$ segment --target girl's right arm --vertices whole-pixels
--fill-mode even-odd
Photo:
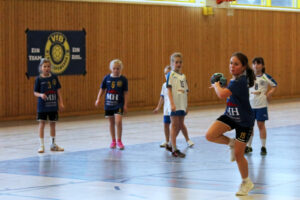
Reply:
[[[42,98],[44,100],[48,97],[43,93],[35,92],[34,91],[34,96]]]
[[[176,110],[176,106],[175,106],[172,94],[172,88],[170,87],[168,87],[168,95],[170,103],[171,109],[171,111],[175,112]]]
[[[154,110],[153,112],[155,113],[159,112],[158,111],[161,107],[163,103],[164,99],[161,95],[157,106]]]
[[[97,98],[95,104],[96,107],[98,107],[100,103],[102,95],[105,93],[106,89],[104,89],[100,88]]]
[[[220,99],[225,99],[233,94],[232,93],[228,88],[222,88],[220,84],[220,82],[214,82],[216,83],[212,84],[213,89],[214,88],[217,95]]]

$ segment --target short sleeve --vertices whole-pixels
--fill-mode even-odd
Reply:
[[[173,83],[173,79],[171,75],[171,73],[170,71],[167,75],[166,87],[169,88],[171,88]]]
[[[61,87],[60,81],[59,80],[57,76],[56,77],[57,85],[57,89],[60,89]]]
[[[105,76],[101,84],[100,88],[105,89],[107,88],[106,81],[106,80],[108,76]]]
[[[276,87],[277,86],[277,82],[268,74],[265,74],[267,78],[268,84],[272,87]]]
[[[34,92],[40,92],[40,82],[39,77],[36,77],[36,78],[34,86]]]
[[[235,95],[241,94],[242,87],[241,87],[242,85],[241,80],[234,80],[230,83],[232,84],[229,84],[228,89],[233,93],[231,94]]]
[[[128,81],[126,77],[124,77],[124,84],[123,89],[124,91],[128,91]]]

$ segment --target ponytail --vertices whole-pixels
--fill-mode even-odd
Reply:
[[[253,70],[248,66],[247,65],[246,71],[248,82],[248,87],[252,87],[254,84],[254,80],[255,82],[256,77]]]

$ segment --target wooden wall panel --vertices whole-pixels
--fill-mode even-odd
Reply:
[[[0,84],[0,120],[28,118],[33,118],[36,111],[36,99],[33,95],[34,78],[26,79],[25,74],[27,65],[26,56],[26,36],[24,32],[27,28],[34,30],[86,30],[86,56],[87,72],[86,76],[60,76],[63,97],[66,109],[62,115],[73,115],[103,112],[103,108],[95,109],[94,104],[103,76],[109,73],[109,62],[115,58],[120,58],[124,64],[123,74],[129,78],[129,106],[131,110],[140,110],[154,108],[158,101],[162,83],[166,80],[163,73],[164,67],[169,64],[170,55],[176,51],[182,52],[184,56],[183,72],[186,74],[191,92],[189,96],[189,105],[220,103],[213,91],[208,89],[210,76],[215,72],[222,72],[230,79],[228,68],[230,55],[236,51],[241,51],[248,55],[250,63],[254,56],[264,56],[267,70],[280,83],[275,98],[300,97],[298,76],[300,76],[299,68],[300,62],[297,58],[300,47],[300,13],[245,10],[234,10],[234,16],[227,16],[227,11],[223,9],[215,10],[215,16],[203,16],[201,8],[170,6],[76,2],[66,2],[46,0],[0,0]]]

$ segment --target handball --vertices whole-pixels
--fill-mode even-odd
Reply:
[[[210,78],[211,84],[215,84],[214,83],[219,81],[221,86],[221,87],[225,87],[227,84],[227,80],[222,73],[214,73],[211,78],[211,80]]]

